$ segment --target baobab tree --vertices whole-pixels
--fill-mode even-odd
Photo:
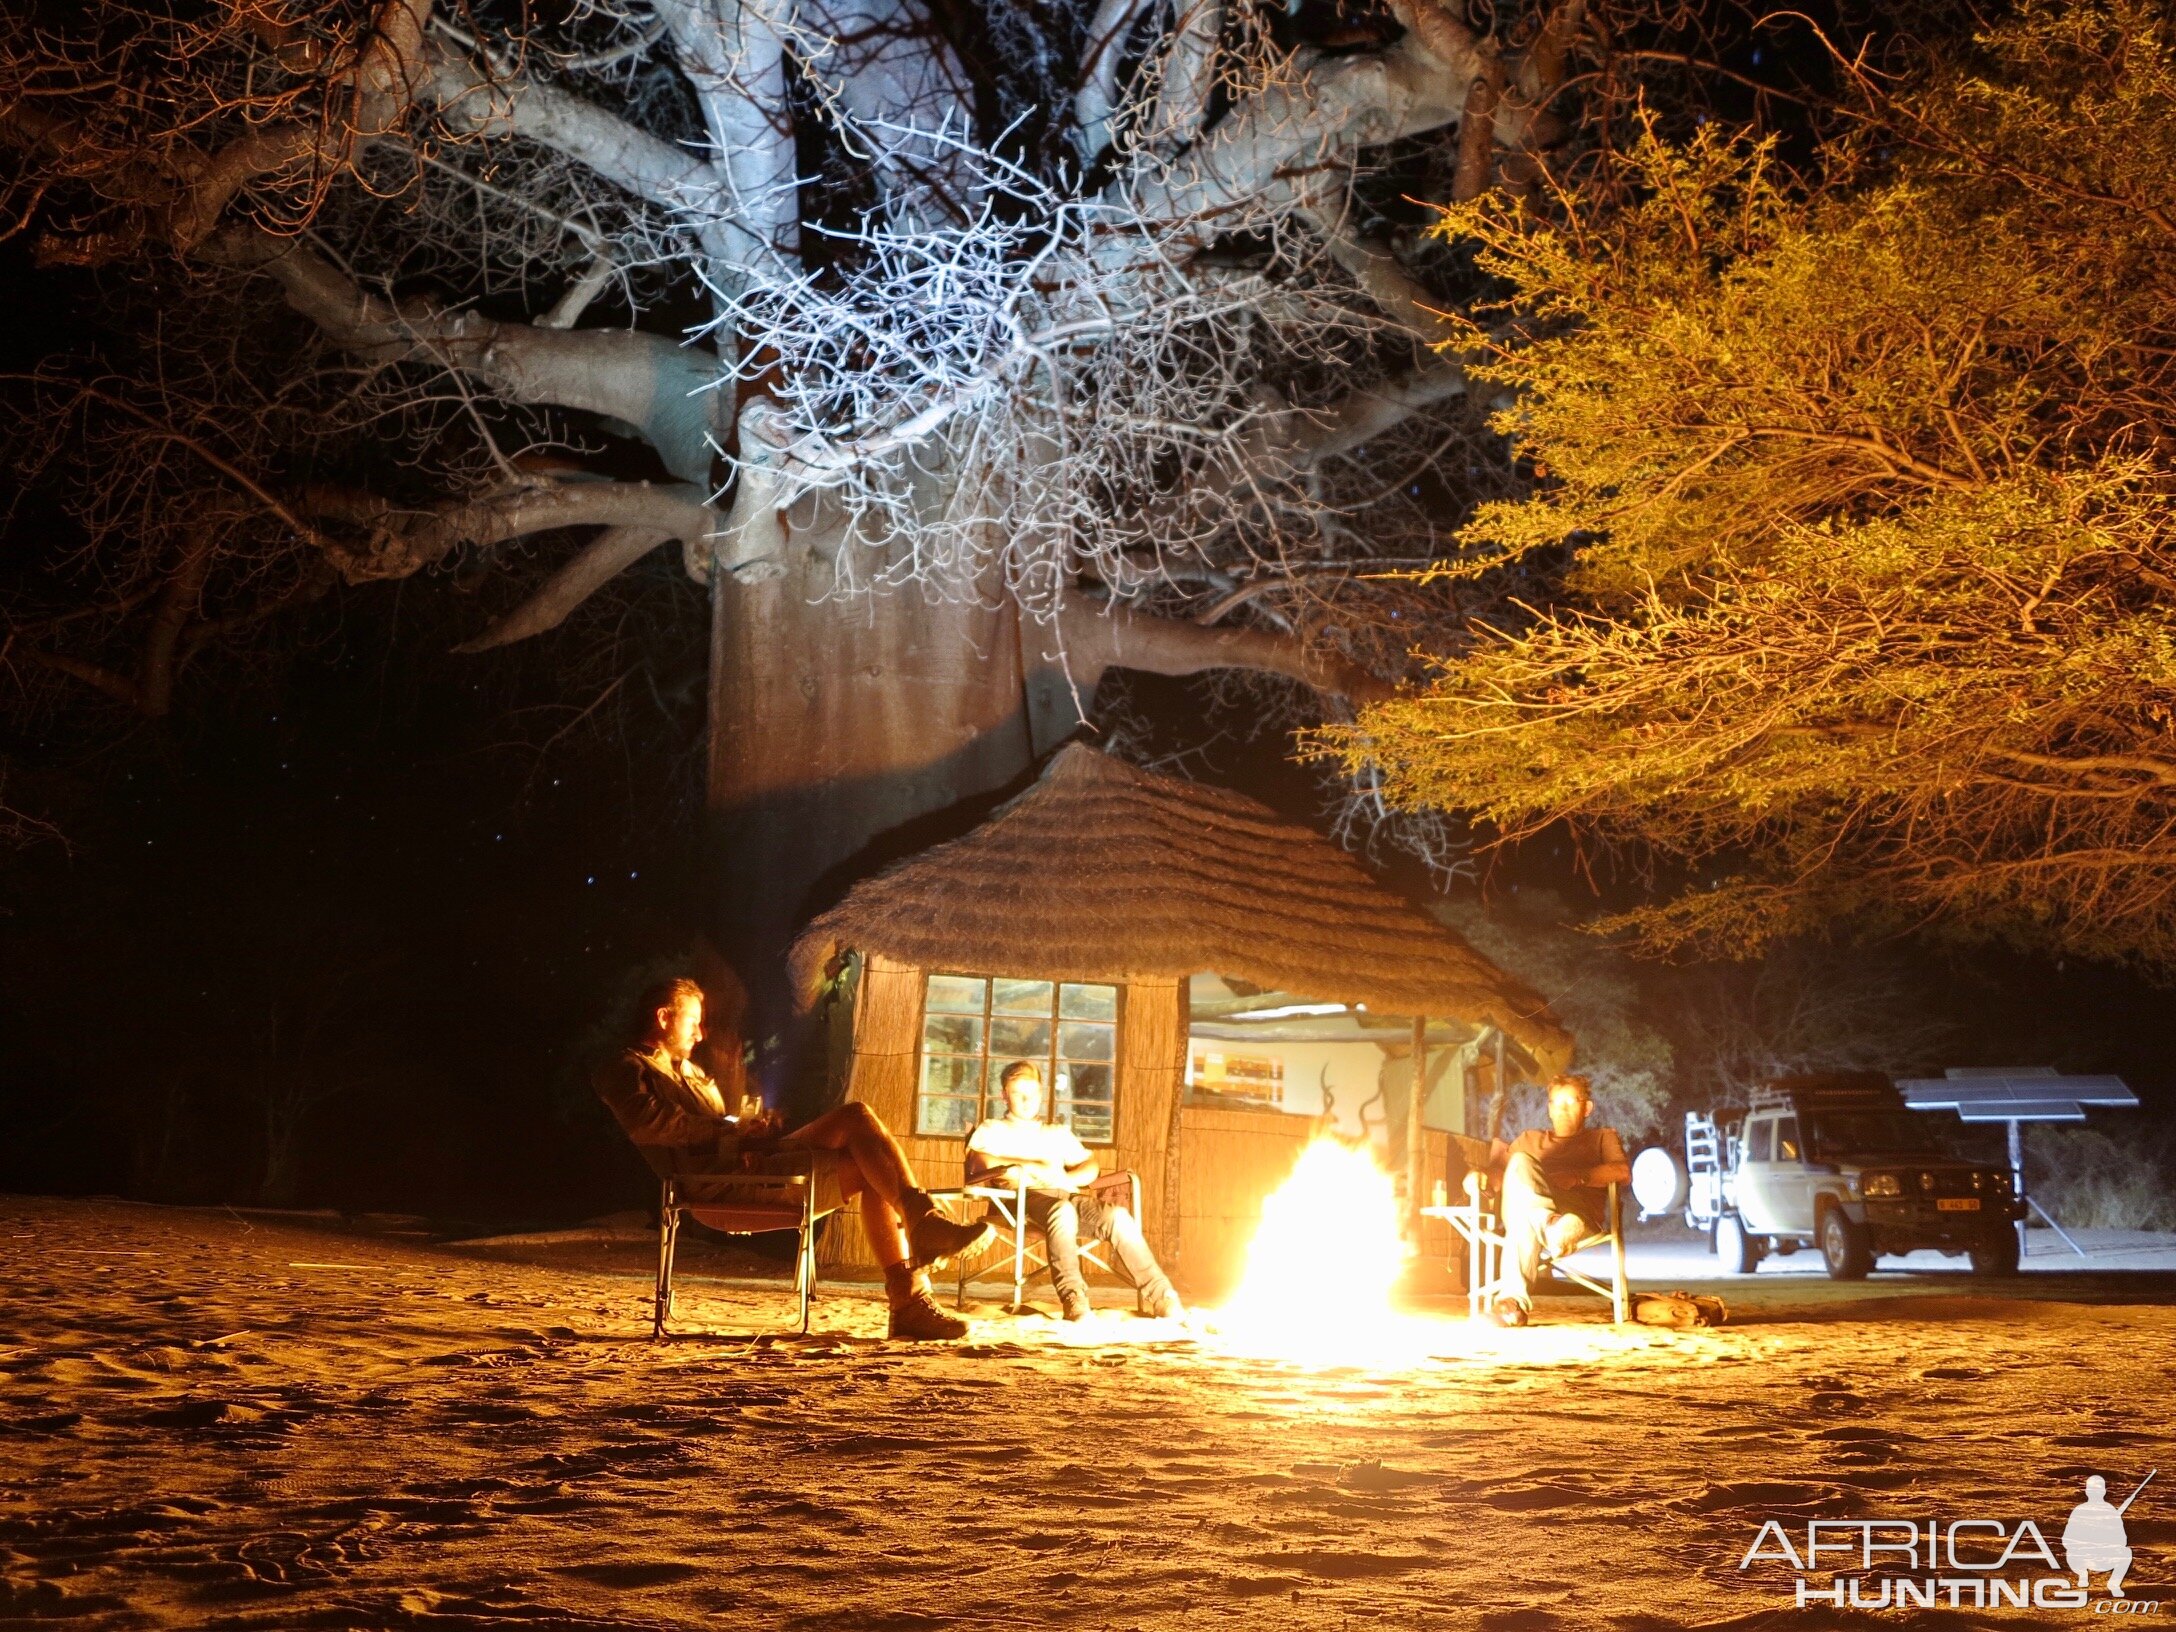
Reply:
[[[1367,570],[1434,558],[1461,501],[1510,480],[1477,428],[1459,361],[1432,350],[1458,267],[1396,201],[1529,185],[1574,123],[1554,106],[1575,52],[1600,50],[1584,0],[1563,0],[1496,33],[1441,0],[1391,0],[1386,14],[1274,16],[1220,0],[975,5],[971,0],[577,0],[544,16],[490,3],[101,0],[19,20],[7,37],[0,138],[15,160],[10,219],[46,260],[131,289],[149,315],[132,362],[49,370],[17,385],[22,468],[70,479],[94,592],[78,607],[16,617],[5,662],[19,682],[76,685],[155,717],[190,658],[329,588],[512,560],[526,541],[553,566],[527,599],[467,642],[476,652],[544,635],[650,551],[673,546],[712,606],[709,785],[725,941],[758,977],[823,879],[905,822],[1010,784],[1083,720],[1106,669],[1269,676],[1335,712],[1382,693],[1427,618],[1457,626],[1480,590],[1386,591]]]

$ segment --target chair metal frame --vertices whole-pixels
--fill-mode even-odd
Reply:
[[[1503,1258],[1510,1245],[1500,1215],[1500,1195],[1489,1187],[1482,1172],[1468,1171],[1463,1182],[1467,1200],[1464,1204],[1423,1207],[1424,1216],[1440,1218],[1452,1225],[1454,1256],[1462,1239],[1466,1250],[1469,1315],[1477,1317],[1486,1312],[1503,1281]],[[1612,1182],[1607,1188],[1606,1228],[1589,1233],[1560,1253],[1543,1249],[1541,1267],[1610,1302],[1615,1324],[1630,1320],[1630,1296],[1626,1266],[1621,1185]],[[1574,1254],[1606,1243],[1612,1250],[1612,1275],[1608,1285],[1563,1262]]]
[[[786,1155],[800,1159],[798,1168],[782,1172],[669,1175],[662,1178],[658,1261],[653,1308],[652,1340],[666,1337],[673,1306],[673,1268],[681,1216],[686,1213],[707,1227],[729,1234],[759,1234],[792,1229],[796,1233],[795,1290],[799,1307],[799,1331],[808,1333],[817,1280],[815,1223],[834,1209],[818,1210],[815,1204],[814,1152],[790,1152]],[[704,1191],[745,1189],[774,1195],[788,1188],[798,1191],[797,1201],[769,1201],[759,1196],[746,1201],[685,1198],[680,1186],[691,1183]]]
[[[1049,1267],[1047,1238],[1027,1217],[1029,1185],[995,1186],[970,1181],[957,1188],[931,1192],[937,1200],[985,1203],[985,1214],[1009,1244],[1012,1273],[1012,1308],[1023,1305],[1026,1281],[1033,1272]],[[1127,1169],[1099,1176],[1074,1194],[1109,1202],[1105,1193],[1124,1188],[1124,1202],[1138,1223],[1142,1215],[1139,1176]],[[964,1309],[969,1282],[983,1278],[994,1261],[986,1258],[974,1268],[964,1256],[957,1261],[956,1307]],[[1091,1240],[1078,1243],[1080,1258],[1118,1279],[1125,1278],[1105,1254],[1106,1242]],[[1141,1290],[1135,1287],[1137,1312],[1144,1308]]]

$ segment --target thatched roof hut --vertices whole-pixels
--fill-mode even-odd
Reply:
[[[1107,1169],[1135,1173],[1151,1238],[1196,1290],[1228,1281],[1256,1227],[1261,1204],[1340,1103],[1347,1135],[1369,1127],[1364,1101],[1383,1105],[1415,1209],[1437,1174],[1456,1182],[1449,1143],[1480,1086],[1561,1069],[1573,1043],[1539,996],[1373,878],[1342,849],[1244,796],[1143,770],[1077,744],[1060,751],[1036,783],[969,833],[867,878],[804,930],[790,957],[801,1006],[825,1005],[835,1083],[894,1127],[926,1184],[959,1184],[968,1126],[993,1108],[1000,1069],[1010,1057],[1043,1063],[1056,1107]],[[868,1262],[857,1223],[844,1219],[824,1248],[833,1264]]]
[[[803,1004],[813,1001],[828,966],[847,948],[927,969],[972,968],[1048,981],[1178,979],[1209,969],[1260,986],[1389,1014],[1451,1017],[1494,1026],[1523,1048],[1544,1072],[1563,1068],[1573,1042],[1539,995],[1485,959],[1459,936],[1378,883],[1345,851],[1261,804],[1233,792],[1150,772],[1076,743],[1059,751],[1038,781],[973,831],[867,879],[807,927],[792,950],[793,974]]]

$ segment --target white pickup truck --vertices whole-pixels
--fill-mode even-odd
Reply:
[[[1752,1273],[1762,1257],[1817,1245],[1832,1279],[1863,1279],[1880,1256],[1929,1248],[1968,1256],[1976,1274],[2010,1274],[2018,1268],[2019,1240],[2015,1224],[2025,1213],[2006,1169],[1949,1155],[1938,1143],[1930,1114],[1910,1111],[1887,1078],[1867,1072],[1787,1078],[1770,1084],[1747,1109],[1686,1115],[1685,1220],[1707,1234],[1727,1273]]]

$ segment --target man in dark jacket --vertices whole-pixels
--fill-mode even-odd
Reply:
[[[819,1210],[859,1197],[865,1231],[884,1271],[893,1338],[948,1339],[965,1335],[968,1323],[938,1308],[930,1292],[927,1270],[956,1255],[978,1249],[995,1234],[988,1222],[958,1223],[945,1217],[918,1183],[898,1141],[866,1105],[852,1101],[788,1133],[782,1117],[748,1097],[734,1105],[691,1055],[703,1036],[703,992],[694,981],[678,978],[647,993],[638,1011],[641,1034],[595,1072],[593,1086],[646,1159],[674,1176],[698,1180],[706,1173],[770,1171],[786,1151],[813,1151]]]

